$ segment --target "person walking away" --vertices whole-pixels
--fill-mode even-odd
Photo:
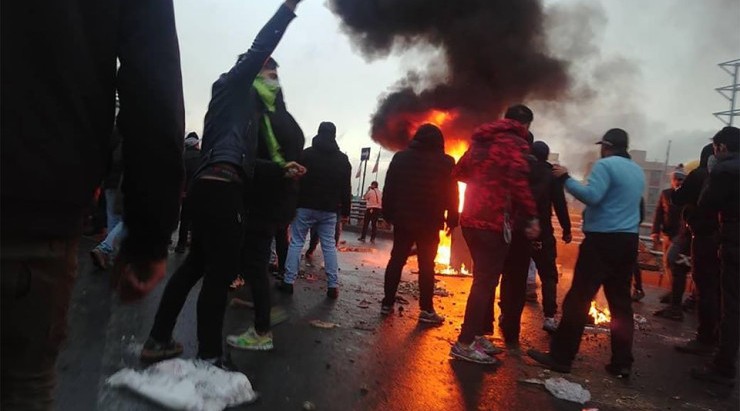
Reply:
[[[434,261],[439,243],[439,230],[446,229],[448,236],[459,223],[457,182],[452,179],[452,171],[455,163],[453,158],[444,153],[444,138],[439,128],[431,124],[424,124],[418,128],[408,148],[395,154],[388,168],[385,183],[385,197],[383,203],[383,214],[385,219],[393,224],[393,249],[385,272],[384,285],[385,296],[381,304],[381,315],[388,315],[392,313],[402,272],[412,248],[416,243],[419,271],[420,311],[418,322],[440,325],[444,323],[444,317],[435,312],[433,301],[435,268]]]
[[[533,112],[523,104],[508,108],[505,118],[478,127],[473,134],[471,145],[454,169],[452,177],[467,184],[465,195],[465,206],[460,218],[460,224],[474,263],[473,281],[466,305],[464,320],[458,339],[451,349],[450,354],[453,358],[484,364],[495,364],[499,361],[491,356],[501,351],[484,337],[485,330],[492,322],[493,296],[506,260],[509,246],[512,241],[512,228],[516,225],[525,225],[527,237],[533,239],[539,235],[539,226],[536,216],[536,208],[528,182],[529,166],[526,157],[529,148],[524,138],[533,119]],[[526,287],[526,276],[523,280],[523,287]]]
[[[532,144],[531,151],[536,160],[531,166],[531,176],[536,181],[532,183],[541,231],[539,237],[534,242],[532,257],[536,265],[542,285],[542,294],[544,318],[543,329],[549,332],[554,332],[557,327],[555,316],[557,309],[557,294],[558,272],[556,264],[557,250],[551,219],[553,208],[562,229],[562,239],[565,244],[572,242],[571,225],[562,181],[554,177],[552,173],[553,166],[547,160],[550,150],[548,145],[541,141],[537,141]]]
[[[241,251],[244,280],[250,287],[254,306],[255,324],[241,334],[227,336],[226,343],[233,348],[248,350],[271,350],[273,346],[270,315],[271,311],[270,286],[268,269],[272,253],[271,245],[279,227],[286,227],[295,215],[297,196],[297,181],[305,172],[305,168],[299,165],[299,173],[293,174],[283,172],[287,164],[297,164],[305,143],[304,134],[286,107],[277,71],[278,65],[271,57],[265,64],[253,84],[252,98],[258,100],[255,104],[260,114],[260,121],[254,179],[245,196],[245,203],[248,211],[246,216],[244,240]],[[276,248],[280,246],[280,240],[276,240]]]
[[[184,142],[185,150],[183,154],[183,160],[185,172],[185,181],[183,185],[182,196],[182,202],[180,212],[180,221],[178,231],[178,241],[174,251],[177,253],[184,253],[188,246],[191,221],[188,204],[187,193],[197,170],[200,166],[201,161],[200,142],[198,134],[194,132],[190,132],[186,137]]]
[[[212,96],[205,118],[202,142],[203,161],[193,180],[188,195],[188,200],[192,213],[192,239],[190,251],[182,264],[169,279],[162,296],[148,340],[144,344],[140,357],[143,362],[153,362],[180,355],[183,350],[182,345],[171,338],[177,318],[190,291],[201,278],[203,279],[197,303],[197,315],[198,357],[217,365],[222,365],[222,330],[228,287],[238,274],[242,260],[240,255],[245,213],[244,197],[245,189],[255,174],[259,113],[256,99],[250,98],[251,85],[280,40],[288,25],[295,16],[296,0],[286,0],[258,34],[251,48],[239,57],[235,65],[215,82],[212,89]],[[289,174],[296,172],[295,164],[286,164],[284,173]]]
[[[680,208],[671,202],[671,197],[676,188],[680,187],[684,177],[682,172],[678,174],[674,172],[671,177],[671,187],[666,189],[661,192],[654,214],[651,235],[654,248],[657,249],[662,246],[663,260],[663,270],[673,282],[673,276],[671,272],[671,264],[668,258],[673,239],[679,235],[681,227],[681,212]],[[662,303],[670,303],[672,299],[672,292],[668,292],[660,298]],[[683,239],[682,236],[677,239]]]
[[[115,0],[84,2],[73,0],[57,6],[39,2],[16,2],[4,4],[0,24],[2,28],[3,71],[0,176],[0,272],[1,307],[0,312],[0,409],[7,411],[37,411],[54,409],[55,363],[67,330],[67,315],[75,279],[83,216],[107,170],[115,112],[117,90],[120,97],[120,110],[116,121],[122,137],[123,163],[124,220],[129,232],[121,246],[113,282],[123,303],[146,295],[165,275],[168,238],[176,226],[182,168],[181,158],[184,115],[180,62],[172,1],[126,2]]]
[[[688,174],[682,185],[673,192],[671,200],[674,204],[683,208],[682,213],[692,237],[691,245],[692,277],[696,285],[699,297],[697,309],[698,323],[696,338],[675,347],[678,352],[704,355],[713,353],[719,338],[720,300],[720,263],[718,255],[719,251],[719,225],[717,211],[700,208],[698,204],[701,193],[706,186],[710,171],[710,158],[714,157],[714,149],[712,144],[708,144],[701,150],[699,166]]]
[[[286,265],[284,280],[277,286],[284,294],[293,294],[295,281],[297,277],[302,252],[306,237],[311,227],[316,227],[320,240],[327,278],[327,298],[338,299],[338,266],[335,236],[337,214],[336,210],[340,208],[343,219],[349,216],[351,204],[351,166],[346,155],[341,152],[336,141],[336,126],[330,122],[321,122],[317,134],[312,141],[312,146],[303,151],[301,162],[308,170],[299,185],[298,208],[291,226],[291,236]]]
[[[712,362],[702,369],[693,369],[691,375],[696,379],[732,386],[736,383],[738,348],[740,344],[740,283],[740,129],[733,127],[725,127],[713,137],[714,150],[717,161],[709,176],[707,186],[702,194],[698,204],[699,208],[716,211],[719,215],[720,227],[721,293],[721,314],[719,328],[719,346]]]
[[[377,234],[377,225],[380,215],[382,207],[382,193],[378,186],[378,181],[373,181],[363,197],[366,203],[366,208],[363,220],[363,227],[359,241],[365,242],[368,228],[371,224],[371,237],[370,239],[371,243],[375,243],[375,238]]]
[[[610,323],[612,356],[610,363],[605,367],[608,373],[621,378],[629,377],[633,358],[632,351],[634,323],[630,295],[630,284],[638,247],[639,211],[641,198],[645,183],[643,170],[631,160],[627,152],[629,139],[628,135],[623,129],[611,129],[601,138],[601,159],[596,161],[585,185],[569,177],[566,167],[555,166],[553,170],[555,176],[565,180],[565,188],[577,199],[586,204],[583,223],[584,240],[580,246],[571,287],[564,300],[562,319],[550,342],[550,351],[546,353],[536,350],[529,350],[528,355],[547,368],[557,372],[568,373],[578,351],[591,303],[599,289],[603,285],[612,318]]]

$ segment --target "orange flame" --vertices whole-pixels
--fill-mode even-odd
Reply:
[[[611,318],[610,312],[608,308],[598,308],[595,301],[591,301],[591,306],[589,311],[589,315],[593,318],[595,325],[603,324],[607,324],[610,322]]]

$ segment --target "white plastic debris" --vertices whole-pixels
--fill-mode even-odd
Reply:
[[[194,360],[172,359],[155,364],[143,370],[122,369],[107,379],[106,383],[113,387],[126,388],[160,405],[173,410],[196,411],[220,411],[226,408],[254,401],[257,395],[252,388],[250,381],[244,374],[236,372],[227,372],[204,361]]]
[[[557,398],[582,404],[584,404],[590,400],[591,396],[590,392],[579,384],[572,382],[560,377],[549,378],[544,381],[544,386],[551,394]]]

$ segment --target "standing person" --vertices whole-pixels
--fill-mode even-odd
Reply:
[[[310,237],[309,246],[305,254],[306,260],[311,260],[316,249],[319,244],[320,237],[316,228],[312,227],[310,231]],[[338,248],[342,231],[342,224],[341,211],[337,211],[337,221],[335,231],[335,243]]]
[[[291,225],[291,238],[286,263],[286,271],[283,281],[278,287],[283,293],[292,294],[300,263],[300,259],[306,236],[311,227],[316,227],[320,240],[327,278],[327,298],[338,299],[338,266],[335,237],[337,209],[341,210],[342,219],[349,216],[351,204],[351,166],[346,155],[341,152],[336,141],[336,126],[330,122],[321,122],[317,134],[312,141],[312,146],[304,150],[300,161],[308,169],[299,186],[298,207],[295,218]]]
[[[671,176],[671,187],[662,191],[655,210],[652,227],[651,236],[655,249],[662,246],[663,258],[663,267],[664,271],[673,282],[673,275],[671,271],[671,262],[669,258],[671,246],[674,240],[681,240],[680,248],[684,248],[684,236],[679,236],[682,232],[681,209],[670,201],[673,193],[681,184],[685,176],[682,171],[674,171]],[[661,298],[661,302],[666,303],[670,303],[672,299],[672,293],[668,292]]]
[[[40,2],[16,2],[4,4],[1,18],[3,59],[2,118],[0,217],[2,224],[0,240],[1,339],[0,346],[0,409],[7,411],[52,410],[55,385],[55,362],[67,329],[67,314],[77,269],[78,248],[84,212],[106,171],[115,114],[116,90],[120,97],[120,110],[116,122],[122,137],[125,223],[130,232],[121,246],[114,285],[124,303],[146,295],[165,275],[168,238],[176,226],[182,168],[181,158],[184,115],[179,54],[172,1],[126,3],[115,0],[84,2],[72,0],[63,5]]]
[[[562,319],[551,340],[549,353],[531,350],[527,354],[545,367],[554,371],[568,373],[579,348],[591,303],[602,284],[612,316],[610,325],[612,355],[610,363],[606,367],[607,372],[618,377],[629,377],[633,360],[632,349],[634,327],[630,293],[630,285],[638,247],[639,212],[641,197],[645,183],[643,170],[631,160],[627,153],[629,136],[623,129],[612,129],[607,131],[600,142],[602,158],[595,163],[585,186],[569,176],[565,167],[555,166],[553,171],[556,177],[565,179],[565,188],[577,199],[586,204],[583,223],[584,240],[580,247],[571,288],[564,299]]]
[[[278,238],[275,232],[281,227],[286,229],[295,214],[297,195],[297,181],[305,172],[305,168],[296,163],[303,149],[305,139],[302,131],[286,107],[277,71],[278,63],[269,58],[253,83],[253,91],[250,97],[255,99],[260,123],[257,142],[257,154],[254,177],[244,199],[247,210],[244,238],[241,254],[245,282],[250,286],[254,306],[255,324],[242,334],[228,336],[226,342],[231,347],[248,350],[271,350],[273,346],[270,318],[271,304],[268,268],[272,254],[272,241],[276,239],[276,251],[279,266],[281,246],[287,241],[287,231],[283,231]],[[283,172],[288,164],[295,164],[298,168],[296,174]]]
[[[674,346],[680,352],[695,354],[709,354],[713,353],[719,338],[719,332],[718,325],[720,317],[720,262],[718,257],[719,247],[718,231],[719,227],[717,211],[700,208],[698,204],[701,193],[707,183],[710,171],[709,163],[714,151],[712,143],[708,145],[701,150],[699,167],[689,173],[681,187],[675,190],[672,196],[672,202],[683,209],[683,215],[692,236],[691,248],[692,268],[692,277],[695,282],[699,297],[697,310],[699,323],[695,339],[691,340],[685,344]]]
[[[377,231],[377,224],[382,208],[382,193],[378,186],[378,181],[373,181],[363,197],[366,203],[366,208],[363,220],[363,226],[361,235],[358,240],[362,242],[366,242],[366,236],[368,228],[368,225],[372,225],[370,242],[374,244]]]
[[[645,293],[643,287],[642,276],[642,272],[640,266],[639,260],[639,256],[641,244],[638,242],[638,252],[636,256],[636,261],[633,268],[633,286],[632,301],[637,302],[641,301],[645,297]],[[639,225],[644,221],[645,211],[644,198],[641,198],[639,213],[640,211],[640,216]]]
[[[720,228],[721,292],[721,311],[719,347],[713,361],[704,368],[692,370],[691,376],[697,379],[731,386],[735,384],[737,372],[738,349],[740,345],[740,215],[740,129],[733,127],[725,127],[713,137],[714,152],[718,162],[711,171],[706,188],[701,196],[698,206],[709,211],[713,210],[719,214]]]
[[[412,246],[416,243],[419,269],[420,312],[419,323],[444,324],[444,317],[436,313],[433,306],[434,278],[435,273],[434,260],[439,242],[439,230],[446,228],[448,235],[458,224],[458,193],[457,184],[451,176],[454,165],[454,159],[444,153],[444,139],[441,130],[432,124],[423,124],[416,132],[408,148],[395,154],[388,169],[385,182],[385,198],[383,204],[383,213],[387,221],[393,224],[393,246],[386,270],[384,283],[385,295],[381,305],[381,315],[388,315],[392,313],[402,270],[411,251]]]
[[[555,316],[557,309],[557,293],[558,273],[556,263],[557,253],[556,242],[551,220],[553,208],[562,229],[562,239],[565,244],[572,242],[571,224],[564,192],[563,183],[552,175],[553,166],[547,161],[550,150],[548,145],[541,141],[537,141],[532,144],[531,151],[536,160],[531,166],[531,174],[535,180],[532,185],[541,229],[540,236],[533,242],[534,248],[532,257],[536,265],[542,285],[542,295],[544,316],[543,329],[549,332],[554,332],[557,327]]]
[[[203,281],[199,295],[197,307],[198,358],[221,365],[223,320],[228,288],[239,272],[241,261],[240,253],[243,234],[245,186],[255,174],[259,117],[255,99],[250,98],[251,85],[280,40],[288,25],[295,16],[296,0],[286,0],[259,33],[251,48],[239,57],[235,65],[214,83],[208,111],[206,115],[202,142],[203,162],[193,181],[188,195],[192,213],[192,240],[190,252],[183,263],[170,278],[162,296],[149,337],[141,352],[141,361],[150,362],[169,358],[182,354],[183,346],[172,339],[172,333],[177,319],[191,289],[202,277]],[[295,173],[295,164],[286,164],[285,174]]]
[[[114,127],[114,131],[112,135],[112,152],[110,158],[109,170],[103,182],[108,220],[108,231],[104,240],[97,245],[89,252],[94,266],[102,270],[108,269],[115,257],[115,251],[119,245],[120,239],[123,232],[123,226],[119,199],[121,186],[123,165],[121,137],[119,132]]]
[[[506,261],[509,247],[512,242],[512,229],[516,226],[526,226],[525,234],[531,239],[539,235],[539,226],[536,216],[536,209],[528,182],[529,167],[526,155],[529,148],[525,140],[529,126],[533,119],[533,112],[524,105],[509,107],[504,118],[481,126],[474,132],[471,145],[454,169],[453,178],[466,183],[465,207],[459,220],[474,263],[473,281],[466,305],[464,320],[460,335],[449,353],[452,357],[476,363],[493,364],[499,362],[491,356],[501,351],[483,336],[491,322],[493,306],[493,296]],[[522,282],[522,294],[526,287],[526,274]]]
[[[174,251],[177,253],[184,253],[187,247],[191,224],[191,219],[188,206],[187,193],[188,189],[192,182],[196,172],[199,167],[201,162],[200,141],[198,134],[194,132],[190,132],[186,137],[184,141],[185,150],[183,154],[183,158],[185,173],[185,179],[182,192],[182,201],[180,213],[180,220],[178,232],[178,241]]]

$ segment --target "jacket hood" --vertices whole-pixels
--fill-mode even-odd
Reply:
[[[550,151],[549,147],[545,142],[541,141],[537,141],[532,144],[531,149],[532,154],[537,160],[542,161],[547,161]]]
[[[416,149],[434,151],[444,153],[444,139],[441,130],[437,127],[431,124],[424,124],[418,129],[409,146],[409,148]]]
[[[327,152],[340,151],[335,139],[336,135],[336,126],[330,122],[322,122],[319,126],[317,135],[312,139],[312,146],[318,150]]]
[[[474,131],[472,140],[483,142],[495,140],[496,136],[502,134],[511,134],[521,139],[523,144],[526,144],[527,130],[522,124],[514,120],[508,119],[500,119],[480,126]]]

